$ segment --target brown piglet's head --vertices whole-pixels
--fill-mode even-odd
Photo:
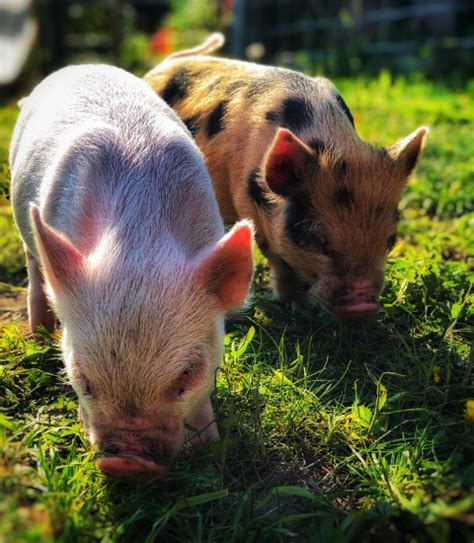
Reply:
[[[279,128],[264,160],[262,180],[271,204],[272,232],[267,235],[273,252],[295,272],[302,292],[286,293],[293,300],[318,301],[338,318],[349,319],[370,317],[377,312],[379,296],[384,286],[384,269],[388,253],[395,243],[399,201],[404,187],[420,156],[428,129],[422,126],[407,137],[384,149],[376,149],[357,139],[352,139],[345,145],[320,142],[316,140],[303,141],[288,129]]]

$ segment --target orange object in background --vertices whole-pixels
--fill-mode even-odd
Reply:
[[[171,54],[174,50],[173,44],[175,31],[171,29],[167,28],[162,28],[157,31],[152,35],[150,43],[150,51],[154,54],[167,55]]]

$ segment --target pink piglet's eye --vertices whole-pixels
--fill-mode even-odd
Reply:
[[[206,375],[206,365],[204,359],[198,358],[192,361],[171,384],[167,392],[167,397],[173,399],[182,396],[186,393],[196,389],[203,381]]]

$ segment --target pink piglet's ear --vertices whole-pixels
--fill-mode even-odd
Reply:
[[[294,189],[297,182],[297,170],[303,163],[305,159],[311,155],[311,151],[307,145],[288,129],[280,128],[277,132],[265,159],[264,172],[265,180],[270,190],[282,196],[287,196]]]
[[[85,258],[68,240],[55,230],[46,224],[42,219],[39,210],[37,206],[31,206],[31,218],[32,226],[41,262],[46,278],[56,293],[60,292],[63,287],[70,287],[72,283],[83,275],[85,267]]]
[[[198,265],[194,272],[195,281],[215,298],[219,307],[224,311],[229,311],[243,302],[247,295],[251,281],[253,268],[252,253],[252,238],[253,230],[251,222],[245,220],[237,223],[228,234],[223,237],[211,253],[202,261]]]

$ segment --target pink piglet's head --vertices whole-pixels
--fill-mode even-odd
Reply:
[[[100,252],[85,256],[67,239],[44,222],[37,207],[32,207],[31,218],[37,247],[51,302],[63,326],[62,347],[67,374],[79,398],[81,420],[97,451],[105,456],[98,461],[99,468],[107,475],[139,479],[146,476],[163,477],[169,464],[183,446],[187,436],[186,427],[193,427],[205,442],[216,439],[217,435],[209,400],[217,369],[223,354],[224,315],[246,299],[252,276],[252,225],[246,221],[240,222],[214,246],[209,246],[189,259],[176,246],[139,259],[138,254],[124,254],[119,241],[113,235],[105,236]]]

